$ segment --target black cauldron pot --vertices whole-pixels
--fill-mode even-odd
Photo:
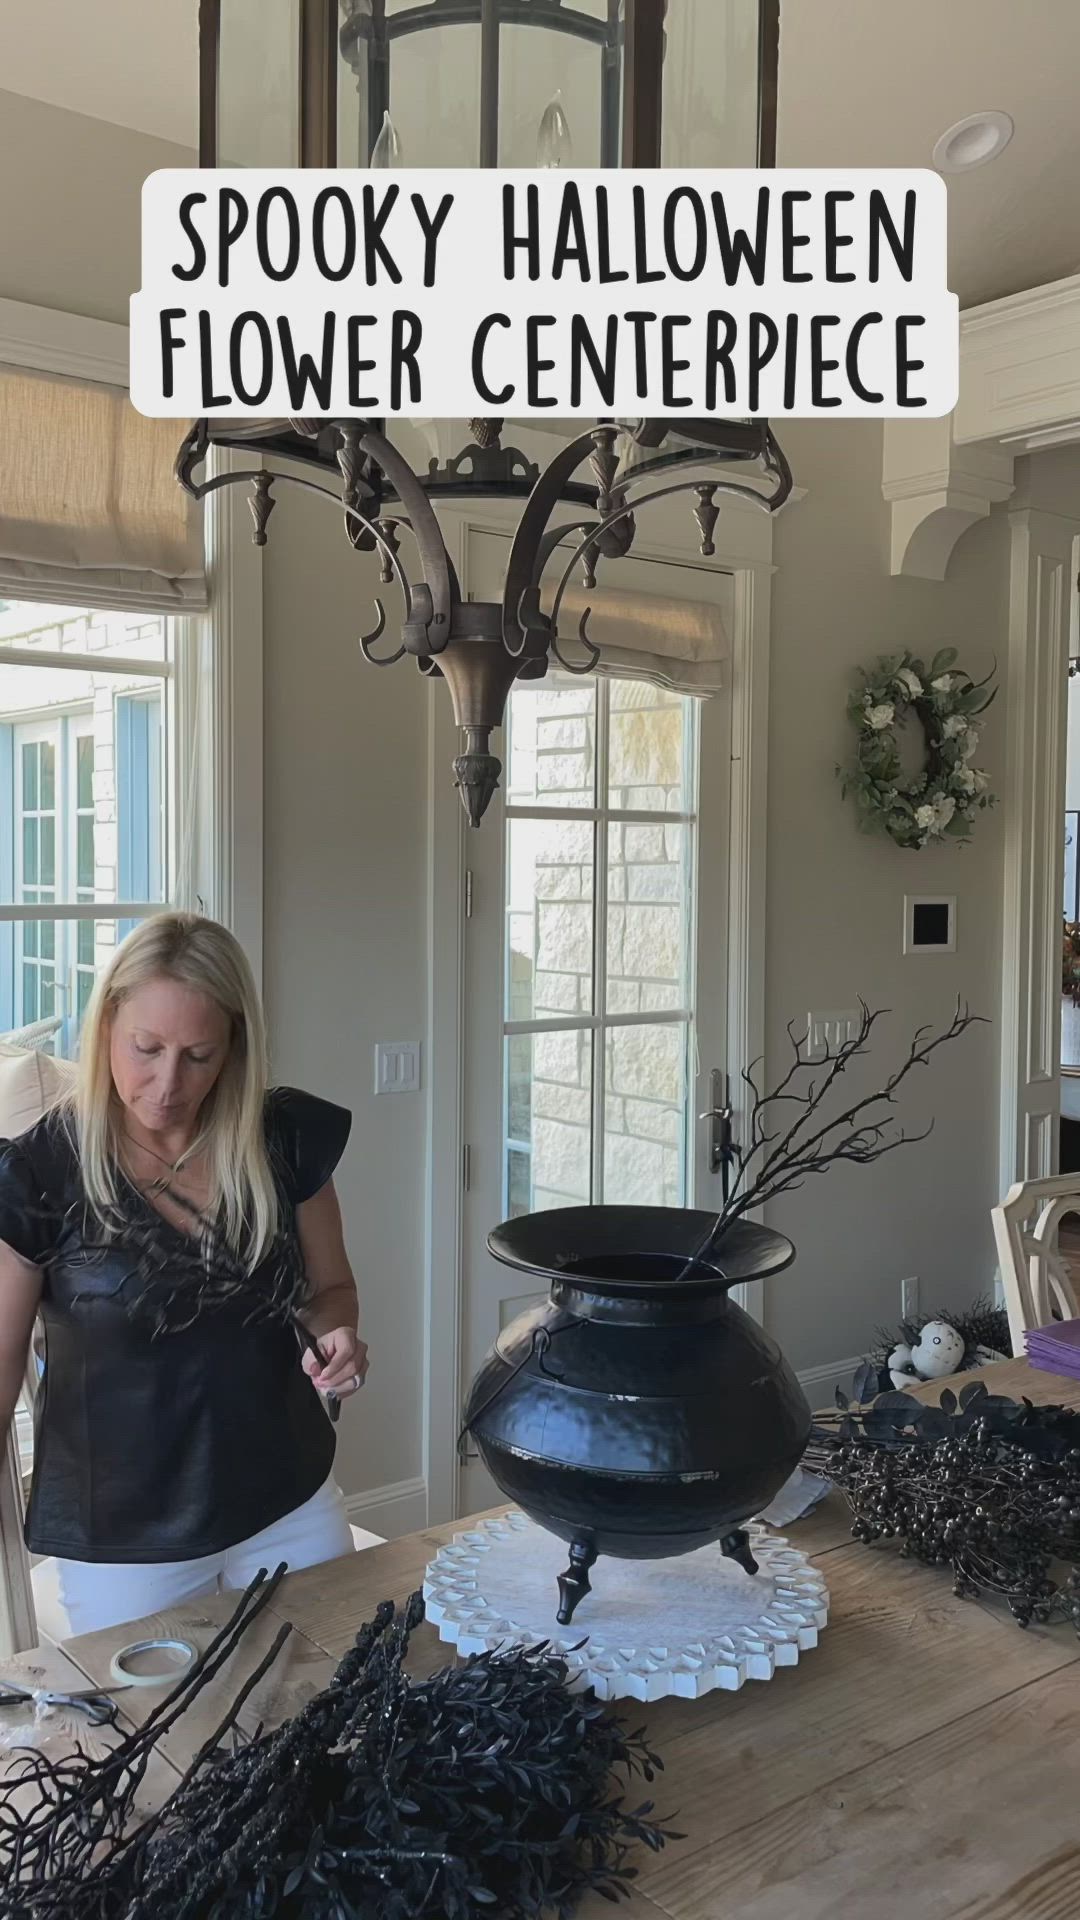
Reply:
[[[496,1260],[549,1281],[549,1298],[503,1329],[470,1388],[464,1422],[490,1475],[508,1499],[570,1546],[569,1566],[560,1579],[559,1622],[567,1624],[590,1585],[588,1574],[598,1556],[661,1558],[687,1553],[715,1540],[751,1574],[757,1571],[743,1523],[766,1506],[801,1460],[811,1425],[811,1411],[789,1363],[761,1327],[727,1297],[730,1286],[781,1272],[795,1257],[791,1241],[760,1226],[734,1222],[704,1264],[680,1280],[690,1255],[706,1238],[713,1216],[698,1211],[641,1206],[598,1206],[559,1209],[518,1217],[494,1229],[487,1243]]]

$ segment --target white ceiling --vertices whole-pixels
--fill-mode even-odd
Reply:
[[[193,148],[197,145],[198,0],[81,0],[0,0],[0,88]],[[262,0],[273,9],[283,0]]]
[[[929,166],[934,142],[949,126],[975,112],[1003,108],[1015,121],[1015,136],[999,158],[969,173],[949,177],[950,285],[965,306],[1080,272],[1080,107],[1080,0],[781,0],[781,53],[777,158],[782,164],[817,166]]]
[[[782,20],[778,158],[783,165],[928,165],[934,141],[949,125],[980,109],[1005,109],[1017,123],[1013,142],[994,163],[949,180],[951,284],[965,306],[1080,270],[1080,109],[1080,0],[781,0]],[[197,0],[6,0],[0,0],[0,87],[193,148],[197,129]],[[285,0],[243,0],[252,16]]]

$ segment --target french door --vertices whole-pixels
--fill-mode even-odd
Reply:
[[[696,1117],[712,1105],[712,1069],[725,1069],[730,702],[724,693],[699,701],[638,679],[558,673],[512,692],[503,739],[504,779],[480,830],[467,838],[463,1266],[463,1391],[498,1332],[537,1296],[486,1252],[486,1235],[499,1220],[528,1211],[586,1203],[629,1202],[667,1206],[720,1204],[721,1179],[711,1166],[709,1125]],[[730,604],[731,578],[680,564],[621,561],[619,588]],[[469,1456],[461,1470],[460,1511],[475,1511],[498,1496],[477,1460]],[[473,568],[468,581],[477,598],[494,590]]]

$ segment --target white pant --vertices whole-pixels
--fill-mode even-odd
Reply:
[[[354,1546],[341,1491],[331,1476],[312,1498],[258,1534],[214,1555],[183,1561],[144,1564],[88,1562],[56,1558],[44,1561],[34,1570],[33,1588],[39,1631],[56,1641],[162,1612],[191,1599],[218,1591],[245,1589],[261,1566],[271,1573],[283,1560],[295,1571],[350,1553]]]

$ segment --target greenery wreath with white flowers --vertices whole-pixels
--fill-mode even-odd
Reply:
[[[927,664],[909,652],[880,658],[874,670],[860,670],[858,687],[849,696],[848,713],[859,734],[854,763],[838,770],[844,796],[854,795],[863,830],[884,831],[900,847],[918,849],[947,840],[968,840],[976,813],[994,804],[987,774],[972,764],[981,732],[981,718],[997,693],[989,684],[994,670],[978,683],[956,665],[957,649],[945,647]],[[913,774],[905,771],[898,740],[898,727],[912,714],[921,722],[926,744],[925,766]]]

